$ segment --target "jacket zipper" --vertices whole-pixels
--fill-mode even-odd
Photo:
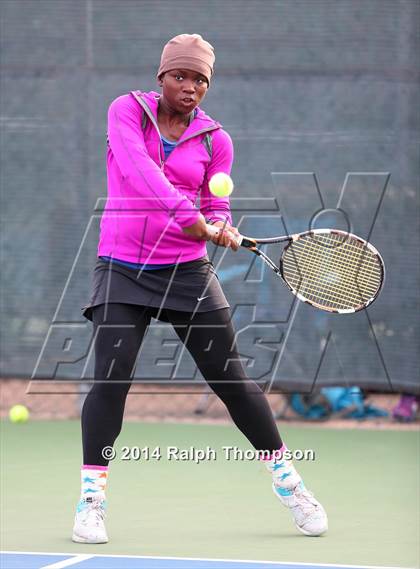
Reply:
[[[163,145],[158,125],[153,114],[151,110],[145,101],[139,97],[136,93],[132,92],[136,99],[142,107],[151,121],[157,132],[159,136],[159,141],[160,141],[158,150],[160,165],[161,170],[163,170],[166,160],[162,159],[162,153]],[[214,126],[206,128],[196,132],[183,139],[178,142],[177,146],[183,142],[191,139],[198,135],[218,129],[220,126]]]

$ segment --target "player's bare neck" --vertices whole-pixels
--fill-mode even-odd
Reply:
[[[176,111],[166,104],[162,97],[159,99],[158,112],[158,123],[159,129],[162,135],[171,140],[178,140],[188,127],[191,121],[191,113],[183,114]]]

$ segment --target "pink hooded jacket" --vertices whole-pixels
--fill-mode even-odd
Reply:
[[[108,198],[101,222],[98,256],[106,256],[135,263],[166,264],[191,261],[206,255],[206,242],[184,234],[181,228],[191,225],[197,220],[200,211],[210,221],[226,220],[231,223],[229,198],[216,198],[209,192],[208,181],[216,172],[230,173],[233,160],[233,145],[230,137],[220,125],[198,108],[196,115],[179,140],[177,145],[166,161],[157,122],[157,114],[159,94],[155,92],[143,93],[138,91],[118,97],[110,104],[108,115],[108,143],[107,160]],[[207,133],[210,133],[212,149],[211,158],[209,153]]]

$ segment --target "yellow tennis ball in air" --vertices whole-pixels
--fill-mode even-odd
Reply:
[[[24,423],[28,421],[29,417],[29,412],[26,406],[17,404],[11,407],[9,411],[9,417],[11,422],[16,423]]]
[[[218,197],[224,197],[228,196],[232,193],[234,186],[233,182],[231,178],[227,173],[219,172],[212,176],[209,182],[209,188],[212,194]]]

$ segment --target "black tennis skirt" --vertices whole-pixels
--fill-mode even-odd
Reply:
[[[91,299],[89,303],[82,307],[82,315],[92,321],[92,309],[96,306],[108,303],[121,303],[139,305],[155,308],[155,317],[166,322],[165,309],[169,309],[191,313],[198,312],[205,312],[229,307],[212,262],[206,256],[199,259],[179,264],[173,267],[153,270],[139,270],[123,266],[116,263],[98,258],[93,273],[93,282]]]

